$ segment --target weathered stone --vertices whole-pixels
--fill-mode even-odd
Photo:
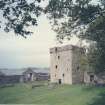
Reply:
[[[83,54],[84,50],[84,49],[79,47],[70,45],[65,45],[67,46],[59,47],[55,47],[50,49],[51,64],[50,68],[51,66],[50,70],[51,78],[51,82],[57,83],[62,84],[60,83],[67,84],[75,84],[83,82],[83,72],[79,69],[81,69],[80,66],[81,55]]]

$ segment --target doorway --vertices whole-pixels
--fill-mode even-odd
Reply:
[[[90,82],[93,82],[94,80],[94,75],[90,75]]]
[[[32,81],[32,75],[34,74],[30,73],[29,74],[29,81]]]
[[[60,83],[58,84],[62,84],[62,80],[60,78],[58,82]]]

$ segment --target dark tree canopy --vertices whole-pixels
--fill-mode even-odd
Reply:
[[[86,39],[94,41],[96,43],[95,45],[95,49],[91,52],[90,50],[89,54],[91,54],[88,56],[90,64],[92,65],[96,72],[105,71],[105,0],[100,0],[98,4],[90,3],[93,1],[91,0],[75,0],[75,3],[74,0],[50,0],[48,7],[46,8],[48,12],[49,16],[50,19],[53,20],[53,29],[57,32],[57,36],[58,40],[62,42],[64,38],[70,39],[73,35],[75,35],[80,38],[82,39]]]
[[[65,38],[69,38],[74,32],[75,34],[79,32],[79,37],[82,33],[83,36],[83,29],[87,29],[86,28],[89,24],[95,20],[100,13],[101,10],[102,12],[102,8],[98,5],[95,5],[91,4],[91,1],[93,0],[76,0],[74,3],[73,1],[75,0],[50,0],[48,7],[46,8],[49,14],[49,17],[54,20],[54,27],[56,24],[57,28],[53,29],[56,31],[58,35],[58,39],[61,40]],[[63,22],[58,20],[62,19],[63,21]]]
[[[33,33],[27,29],[25,29],[29,26],[35,25],[36,27],[37,23],[37,20],[41,13],[43,9],[40,6],[40,4],[41,0],[29,0],[31,1],[25,0],[0,0],[0,12],[1,18],[2,16],[4,20],[2,20],[0,21],[1,25],[1,28],[3,28],[5,32],[14,31],[14,33],[18,34],[24,37],[25,37],[30,34]],[[5,27],[2,27],[3,26]]]
[[[28,30],[27,26],[37,25],[37,20],[38,18],[41,14],[43,12],[48,14],[49,19],[54,20],[54,25],[60,26],[59,28],[58,26],[55,30],[58,34],[58,39],[62,39],[67,36],[69,37],[70,36],[72,32],[74,32],[79,31],[76,29],[82,29],[80,28],[82,25],[82,28],[96,19],[98,14],[102,11],[102,7],[101,9],[99,5],[92,5],[90,2],[93,0],[76,0],[74,3],[74,0],[49,0],[49,2],[48,6],[44,9],[40,6],[40,4],[42,0],[0,0],[0,12],[4,19],[4,21],[1,20],[0,22],[3,27],[6,32],[8,32],[12,30],[17,34],[21,35],[25,37],[26,35],[31,34],[31,31]],[[58,21],[62,19],[64,20],[62,21]],[[104,5],[104,0],[102,0],[103,3]],[[2,24],[3,22],[4,24],[3,26]],[[64,35],[65,33],[65,37]],[[60,22],[60,25],[59,24]]]

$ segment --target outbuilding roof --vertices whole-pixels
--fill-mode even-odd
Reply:
[[[30,69],[35,72],[38,73],[49,73],[49,68],[25,68],[21,69],[0,69],[0,73],[1,71],[0,75],[2,72],[2,74],[9,75],[22,75],[23,73],[24,72],[28,70],[29,69]]]

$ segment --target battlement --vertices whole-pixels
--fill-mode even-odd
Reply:
[[[70,45],[64,45],[66,46],[56,47],[50,48],[50,53],[55,53],[65,51],[78,49],[82,51],[84,51],[84,48],[76,46]]]

